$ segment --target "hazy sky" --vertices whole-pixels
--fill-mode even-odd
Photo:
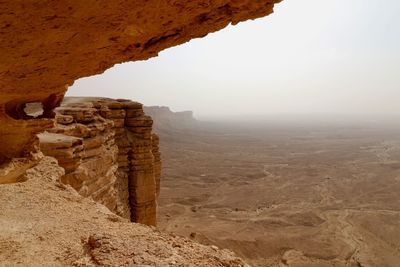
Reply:
[[[161,105],[168,106],[177,111],[184,110],[194,110],[196,117],[285,113],[400,113],[400,0],[333,0],[285,0],[276,6],[274,14],[265,18],[240,24],[174,48],[161,52],[158,57],[145,61],[117,65],[103,74],[78,80],[69,90],[68,95],[103,96],[134,99],[148,105]]]

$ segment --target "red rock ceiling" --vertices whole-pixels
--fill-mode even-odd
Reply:
[[[0,161],[5,158],[17,157],[30,150],[34,141],[33,134],[48,127],[51,122],[43,119],[28,120],[23,111],[26,102],[42,102],[44,107],[44,117],[51,117],[53,108],[58,105],[67,87],[79,78],[101,73],[115,64],[129,61],[142,60],[155,56],[162,50],[208,34],[226,27],[230,23],[236,24],[241,21],[265,16],[272,13],[274,5],[281,0],[195,0],[191,1],[175,0],[92,0],[78,1],[74,0],[52,1],[20,0],[8,1],[0,0],[0,118],[1,122],[0,133]]]

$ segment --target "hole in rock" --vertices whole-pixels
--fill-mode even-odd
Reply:
[[[31,103],[26,103],[25,106],[24,110],[25,114],[31,117],[36,118],[43,115],[44,111],[42,103],[38,102],[33,102]]]

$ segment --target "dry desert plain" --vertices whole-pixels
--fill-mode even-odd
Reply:
[[[251,121],[197,122],[189,126],[155,125],[161,137],[163,165],[162,187],[159,203],[159,227],[163,230],[194,239],[199,242],[230,249],[254,266],[306,267],[327,266],[382,267],[400,267],[400,126],[398,118],[378,117],[336,118],[332,117],[310,118],[298,116],[278,118],[256,118]]]

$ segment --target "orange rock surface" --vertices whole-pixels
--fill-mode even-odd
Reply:
[[[124,0],[108,1],[104,0],[70,1],[49,1],[17,0],[17,1],[0,1],[0,121],[1,125],[0,130],[0,163],[15,157],[26,156],[26,152],[34,150],[35,134],[52,126],[52,121],[44,118],[51,118],[53,108],[59,105],[68,86],[78,78],[101,73],[115,64],[128,61],[143,60],[155,56],[163,49],[181,44],[190,40],[224,28],[229,24],[265,16],[272,12],[274,4],[281,0],[196,0],[192,1],[170,0]],[[39,102],[43,105],[42,119],[32,119],[24,111],[26,103]]]
[[[85,196],[90,196],[116,212],[137,222],[154,225],[156,220],[156,198],[159,192],[160,156],[158,149],[158,137],[151,132],[153,120],[145,115],[137,103],[119,101],[92,107],[59,108],[56,119],[54,109],[60,105],[67,89],[76,79],[101,73],[115,64],[129,61],[144,60],[157,55],[162,50],[221,29],[229,24],[265,16],[272,12],[274,4],[282,0],[195,0],[191,1],[173,0],[122,0],[48,1],[17,0],[0,2],[0,202],[2,206],[0,210],[0,252],[0,262],[13,266],[16,262],[29,266],[110,266],[111,262],[119,266],[143,265],[162,266],[246,266],[243,262],[229,253],[193,244],[189,241],[161,234],[151,229],[125,222],[99,205],[84,199],[59,181],[69,184]],[[42,151],[59,159],[59,163],[50,157],[43,157],[37,135],[47,130],[53,133],[42,139]],[[60,132],[52,130],[62,128]],[[99,173],[98,179],[92,179]]]

